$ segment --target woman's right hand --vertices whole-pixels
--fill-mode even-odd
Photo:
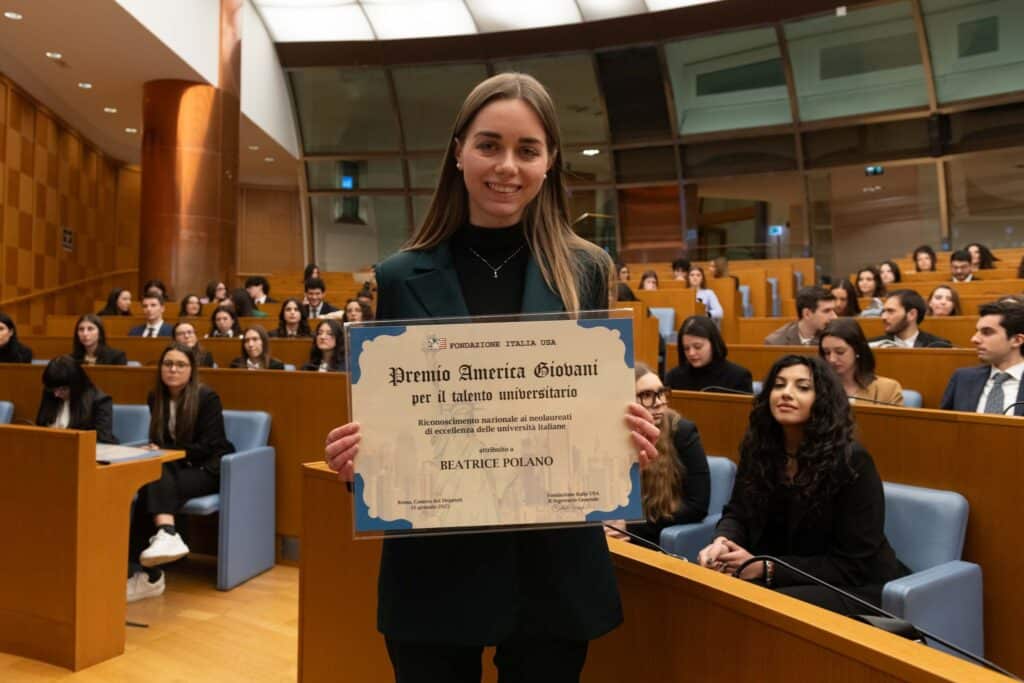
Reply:
[[[354,481],[354,459],[358,453],[358,445],[361,439],[360,426],[358,422],[351,422],[334,429],[327,435],[325,451],[325,460],[328,466],[337,473],[340,480],[348,482]]]
[[[729,552],[727,540],[724,536],[720,536],[698,553],[698,562],[701,566],[713,569],[717,571],[722,571],[722,564],[719,560],[719,557]]]

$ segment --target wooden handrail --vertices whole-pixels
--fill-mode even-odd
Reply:
[[[82,279],[52,288],[10,299],[0,301],[0,307],[6,306],[10,306],[41,297],[59,293],[64,290],[80,287],[86,284],[111,277],[138,273],[138,268],[133,269],[124,269],[116,271],[112,271]]]

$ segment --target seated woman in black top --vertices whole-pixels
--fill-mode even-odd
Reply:
[[[276,338],[307,338],[312,336],[305,318],[302,313],[302,303],[296,298],[288,298],[283,301],[279,314],[279,323],[277,329],[270,331],[268,336]]]
[[[673,390],[735,392],[753,394],[751,371],[726,360],[728,350],[719,330],[712,319],[705,316],[691,316],[684,321],[679,330],[677,339],[678,347],[679,365],[666,374],[666,384]]]
[[[741,444],[739,469],[732,496],[717,527],[718,537],[698,555],[701,565],[732,574],[753,555],[772,555],[812,575],[880,606],[882,585],[909,572],[897,558],[884,533],[884,500],[882,484],[870,454],[853,440],[853,424],[846,392],[832,370],[818,358],[789,355],[775,361],[751,412],[749,426]],[[749,563],[739,577],[760,582],[798,599],[844,614],[862,614],[863,608],[770,561]]]
[[[32,363],[32,352],[30,348],[21,344],[17,336],[16,326],[14,322],[7,314],[0,312],[0,363]]]
[[[233,308],[225,305],[217,307],[211,315],[211,329],[205,338],[233,338],[241,336],[241,330],[238,318]]]
[[[201,346],[194,323],[187,321],[180,321],[173,326],[172,336],[175,342],[193,350],[199,367],[205,367],[212,368],[216,367],[212,354]]]
[[[195,294],[186,294],[181,301],[179,311],[179,318],[190,317],[199,317],[202,313],[202,304],[200,298]]]
[[[655,544],[659,544],[661,531],[669,526],[698,522],[707,515],[710,498],[710,479],[708,462],[696,426],[668,407],[665,388],[656,373],[642,363],[636,362],[635,369],[637,403],[648,409],[660,431],[656,445],[659,457],[641,471],[645,522],[627,524],[627,530]],[[615,532],[606,526],[607,534],[615,536]]]
[[[344,331],[341,323],[333,319],[321,320],[317,328],[311,351],[309,361],[300,368],[305,371],[332,372],[342,372],[346,370],[344,345]]]
[[[186,458],[162,464],[161,478],[142,487],[134,504],[130,538],[129,561],[131,567],[127,587],[128,602],[162,594],[165,586],[163,573],[154,567],[183,558],[190,551],[175,528],[175,515],[185,502],[192,498],[212,494],[219,490],[221,456],[234,452],[235,448],[226,436],[221,402],[217,393],[199,382],[198,369],[193,351],[179,344],[171,344],[160,356],[155,390],[149,394],[147,401],[150,409],[149,448],[184,450]],[[133,566],[139,562],[144,569]]]
[[[62,429],[95,430],[97,443],[119,443],[112,431],[112,400],[95,386],[79,363],[72,356],[64,355],[51,360],[44,370],[42,377],[44,388],[36,420],[38,426]]]
[[[284,364],[279,360],[270,356],[270,342],[266,331],[262,326],[254,325],[246,330],[243,335],[241,345],[242,355],[232,360],[230,367],[238,369],[261,370],[261,369],[284,370]]]
[[[131,307],[132,299],[131,290],[119,288],[114,288],[108,296],[105,306],[96,314],[99,316],[127,316],[131,315]]]
[[[91,314],[85,314],[79,318],[76,324],[76,333],[73,339],[72,357],[79,363],[87,365],[127,365],[126,352],[107,346],[104,325],[98,316]]]

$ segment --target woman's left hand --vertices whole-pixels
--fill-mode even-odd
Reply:
[[[630,403],[627,408],[626,419],[631,429],[631,437],[638,450],[638,457],[641,468],[646,467],[655,458],[659,456],[655,445],[658,439],[660,430],[654,423],[653,418],[647,409],[637,403]]]
[[[629,541],[629,537],[620,530],[625,529],[626,525],[625,520],[615,520],[604,523],[604,530],[607,536],[616,539]]]
[[[754,556],[745,549],[732,541],[726,540],[725,543],[728,549],[728,552],[719,556],[720,571],[732,574],[749,559]],[[764,568],[762,563],[755,562],[747,566],[738,577],[749,580],[754,580],[762,577]]]

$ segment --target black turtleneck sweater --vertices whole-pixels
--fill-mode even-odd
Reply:
[[[752,376],[749,370],[726,360],[721,360],[700,368],[694,368],[685,362],[669,371],[666,376],[665,382],[671,389],[678,390],[701,391],[708,387],[720,387],[746,393],[752,393]]]
[[[531,254],[520,223],[506,228],[483,228],[469,224],[457,231],[451,239],[450,247],[464,300],[471,315],[515,314],[521,312],[526,269]],[[498,277],[494,278],[496,268]]]

